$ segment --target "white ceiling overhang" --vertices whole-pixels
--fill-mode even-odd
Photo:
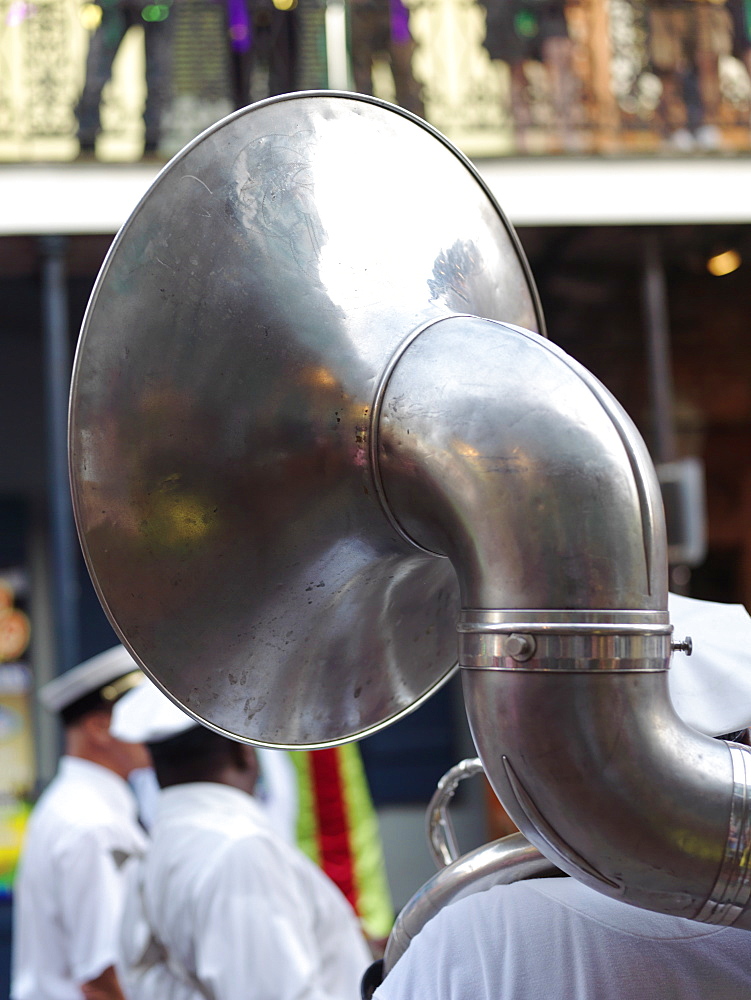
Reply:
[[[477,160],[474,164],[511,222],[517,227],[536,226],[731,224],[751,222],[751,157],[726,157],[609,159],[583,158],[554,158]],[[0,235],[73,234],[116,233],[156,178],[159,168],[151,164],[113,165],[79,164],[0,165]]]

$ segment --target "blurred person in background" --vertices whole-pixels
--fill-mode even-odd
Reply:
[[[143,680],[143,674],[123,647],[119,645],[71,669],[40,689],[40,701],[51,711],[59,713],[64,727],[64,753],[55,777],[36,803],[27,827],[13,898],[12,1000],[122,1000],[123,995],[115,969],[118,931],[123,901],[123,865],[130,856],[142,853],[147,837],[137,818],[137,801],[126,780],[131,773],[150,764],[145,746],[117,741],[109,732],[112,709],[119,698]]]
[[[115,738],[148,744],[161,789],[149,847],[145,856],[129,865],[121,933],[121,976],[130,1000],[257,1000],[350,1000],[358,995],[360,979],[371,958],[354,911],[336,886],[315,864],[274,829],[262,805],[253,797],[259,769],[255,750],[203,727],[179,709],[148,680],[117,704],[111,727]]]
[[[96,139],[101,129],[100,108],[103,88],[111,80],[113,63],[128,29],[137,26],[142,27],[144,33],[146,98],[143,112],[144,130],[144,155],[157,154],[161,136],[163,117],[171,95],[172,49],[174,29],[174,0],[97,0],[101,18],[91,37],[87,57],[83,90],[75,109],[80,156],[94,156]]]
[[[253,102],[299,89],[297,85],[299,40],[300,36],[299,12],[296,0],[225,0],[232,99],[235,109],[243,108]]]
[[[348,5],[350,48],[355,91],[368,95],[373,95],[373,63],[381,56],[388,61],[394,84],[396,104],[424,119],[425,113],[421,87],[414,75],[412,63],[416,48],[409,26],[409,10],[401,0],[350,0]]]
[[[732,53],[735,58],[742,62],[751,79],[751,0],[727,0],[727,7],[732,23]]]
[[[650,63],[662,86],[658,115],[667,146],[681,153],[696,150],[710,151],[720,149],[722,140],[718,124],[721,100],[719,61],[721,56],[730,54],[732,47],[732,21],[724,0],[651,0],[648,9]]]
[[[532,86],[528,75],[530,63],[538,63],[543,67],[547,83],[547,97],[552,114],[549,130],[549,152],[572,151],[577,148],[578,139],[576,125],[580,118],[581,88],[574,69],[573,44],[569,32],[565,3],[557,0],[480,0],[486,11],[486,35],[483,44],[491,59],[503,61],[509,66],[510,112],[517,153],[530,152],[529,141],[530,129],[537,124],[533,118]]]

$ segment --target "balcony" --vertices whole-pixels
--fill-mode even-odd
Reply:
[[[108,164],[167,159],[195,135],[235,108],[287,90],[360,89],[417,111],[472,158],[575,156],[731,155],[748,153],[751,83],[745,61],[749,50],[746,28],[732,4],[676,0],[668,10],[637,0],[570,0],[566,3],[441,0],[379,0],[219,0],[0,0],[0,163],[61,163],[87,160]],[[87,52],[111,42],[111,80],[106,50],[98,61],[102,87],[99,122],[88,121],[90,136],[79,144],[76,111],[87,76]],[[160,123],[143,124],[148,80]]]

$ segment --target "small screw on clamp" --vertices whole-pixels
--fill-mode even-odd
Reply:
[[[692,654],[693,646],[692,638],[688,636],[681,642],[671,642],[671,647],[672,651],[680,651],[685,652],[688,657]]]
[[[536,648],[536,644],[533,636],[529,635],[516,634],[512,634],[507,637],[505,650],[507,655],[521,663],[529,659],[534,655]]]

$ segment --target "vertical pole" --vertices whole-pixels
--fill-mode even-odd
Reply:
[[[325,7],[325,30],[328,89],[344,91],[351,89],[347,39],[347,24],[345,4],[342,0],[328,0]]]
[[[648,374],[653,425],[652,458],[659,471],[660,464],[675,461],[678,457],[673,408],[673,386],[670,347],[670,332],[666,283],[663,260],[658,235],[654,232],[648,232],[644,239],[644,256],[642,289],[644,317],[647,330],[648,364]],[[684,561],[671,562],[669,569],[669,586],[671,590],[680,594],[686,594],[690,580],[690,568]]]
[[[72,363],[69,339],[66,273],[66,238],[62,236],[42,236],[39,241],[42,264],[42,301],[47,438],[53,621],[55,632],[56,673],[62,673],[80,660],[78,558],[78,545],[73,515],[68,472],[67,433],[69,391]]]
[[[673,417],[673,391],[670,350],[669,324],[665,275],[659,240],[655,233],[651,232],[644,237],[644,257],[642,291],[645,323],[647,328],[648,373],[653,424],[653,460],[657,463],[673,461],[677,456],[676,440]]]

